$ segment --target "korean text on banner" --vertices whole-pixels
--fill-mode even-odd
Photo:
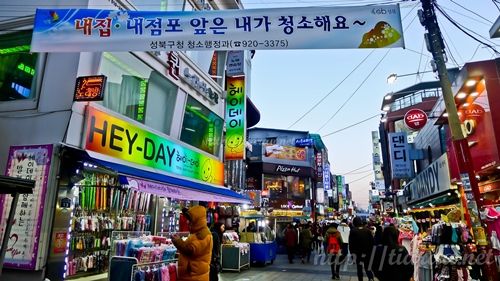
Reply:
[[[89,9],[37,9],[35,19],[31,49],[32,52],[65,52],[138,51],[239,50],[274,49],[330,49],[404,47],[403,34],[399,5],[378,5],[376,6],[328,7],[279,8],[263,9],[194,11],[128,11]]]
[[[246,111],[245,82],[244,76],[240,76],[238,77],[227,77],[227,84],[226,89],[227,93],[226,104],[226,117],[225,115],[226,124],[225,160],[238,160],[245,159],[245,147],[246,135],[245,137],[246,127],[245,119]]]
[[[53,147],[52,145],[35,145],[31,146],[11,146],[10,148],[6,174],[13,177],[35,180],[35,187],[32,194],[21,194],[16,209],[14,225],[12,227],[7,250],[4,262],[6,267],[30,270],[37,270],[38,249],[39,247],[43,215],[44,213],[45,197],[51,164]],[[2,196],[0,199],[0,238],[4,232],[12,201],[12,196]]]
[[[389,133],[389,146],[391,161],[391,167],[392,177],[399,179],[408,178],[412,177],[412,164],[409,158],[409,147],[407,141],[407,136],[406,132],[399,132],[397,133]]]

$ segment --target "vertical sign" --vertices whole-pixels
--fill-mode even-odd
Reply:
[[[245,117],[246,111],[245,80],[244,76],[237,77],[227,77],[226,92],[227,90],[226,107],[226,117],[225,115],[226,126],[225,159],[228,160],[238,160],[245,159],[245,147],[246,135],[245,137],[246,127]]]
[[[244,51],[228,51],[227,60],[227,66],[226,75],[231,77],[233,76],[244,75]]]
[[[16,208],[15,221],[12,227],[10,235],[4,262],[6,267],[33,270],[37,270],[36,265],[42,220],[44,212],[45,198],[53,148],[52,145],[37,145],[35,146],[11,146],[7,165],[6,174],[10,176],[24,179],[35,180],[36,183],[32,194],[24,194],[20,197]],[[0,201],[0,233],[4,233],[7,219],[12,201],[11,196],[3,196]]]
[[[317,152],[316,157],[316,167],[317,179],[318,181],[323,180],[323,161],[322,154],[321,152]]]
[[[407,136],[406,132],[401,132],[397,133],[389,133],[389,147],[391,159],[391,167],[392,177],[396,179],[409,178],[412,176],[412,169],[411,162],[409,158],[409,148],[407,142]]]
[[[328,163],[325,163],[323,171],[323,184],[324,190],[329,190],[331,189],[330,182],[330,167]]]

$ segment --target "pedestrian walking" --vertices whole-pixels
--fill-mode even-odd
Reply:
[[[375,275],[380,281],[410,281],[414,273],[414,266],[412,262],[411,257],[405,247],[398,244],[399,230],[392,226],[387,226],[382,233],[382,243],[376,247],[372,268]]]
[[[303,265],[307,259],[307,263],[311,262],[310,261],[311,253],[311,248],[313,237],[309,224],[305,224],[303,228],[300,233],[300,243],[299,241],[301,252],[301,261]]]
[[[211,232],[207,226],[206,208],[202,206],[193,206],[184,214],[187,220],[190,234],[185,241],[177,235],[172,236],[172,242],[175,246],[179,254],[178,267],[178,281],[209,281],[209,274],[213,243]]]
[[[340,261],[343,262],[347,257],[349,252],[349,248],[348,246],[350,230],[351,229],[347,223],[347,219],[343,219],[337,229],[340,233],[342,238],[341,253],[341,257]]]
[[[369,267],[369,263],[371,256],[374,244],[374,238],[370,230],[364,227],[363,223],[360,217],[355,217],[353,220],[353,229],[350,230],[349,239],[349,249],[352,256],[356,264],[357,270],[358,280],[363,281],[363,267],[369,280],[372,281],[373,279],[373,274]]]
[[[327,253],[330,257],[330,262],[332,277],[333,280],[340,280],[340,259],[341,253],[342,237],[340,233],[337,229],[338,225],[334,223],[329,226],[326,232],[325,238],[327,242]]]
[[[284,238],[285,236],[285,245],[286,245],[289,262],[291,264],[293,264],[293,259],[295,254],[295,250],[297,246],[298,237],[296,229],[289,223],[286,228]]]

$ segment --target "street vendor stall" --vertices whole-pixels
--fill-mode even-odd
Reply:
[[[242,221],[241,226],[244,228],[240,230],[241,242],[245,242],[250,244],[250,263],[272,264],[276,257],[277,246],[273,232],[269,225],[268,221],[265,216],[257,214],[241,217]]]

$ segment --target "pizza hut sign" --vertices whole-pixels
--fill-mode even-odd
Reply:
[[[419,130],[424,127],[427,122],[428,118],[426,113],[423,111],[419,109],[411,109],[405,114],[404,119],[405,125],[410,129],[415,130]]]

